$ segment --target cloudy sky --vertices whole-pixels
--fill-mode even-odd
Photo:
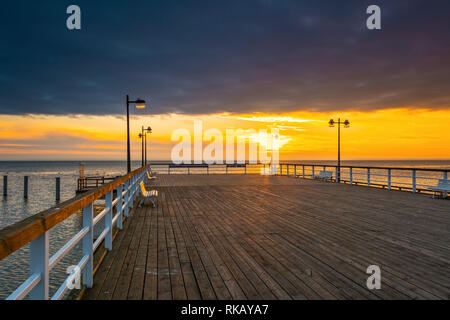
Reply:
[[[395,119],[399,121],[386,136],[393,150],[409,141],[410,145],[394,154],[393,158],[450,158],[450,150],[441,146],[446,127],[436,122],[450,119],[450,18],[450,2],[445,0],[351,1],[254,0],[132,1],[17,1],[2,3],[0,18],[0,159],[87,158],[105,157],[123,159],[123,120],[125,95],[145,98],[150,108],[140,111],[134,110],[132,129],[137,132],[142,124],[150,123],[160,131],[154,130],[155,158],[166,158],[171,146],[169,129],[182,125],[193,127],[188,122],[199,117],[214,126],[267,127],[272,124],[283,128],[290,142],[285,146],[292,158],[334,157],[334,151],[322,152],[334,135],[329,129],[316,135],[324,142],[318,144],[310,126],[323,127],[330,116],[344,115],[362,120],[348,134],[349,144],[354,143],[348,154],[354,158],[391,158],[391,154],[383,154],[381,146],[376,154],[359,153],[358,140],[370,143],[374,129]],[[70,32],[66,27],[66,9],[71,3],[81,6],[82,30]],[[368,30],[366,9],[369,4],[379,4],[382,14],[382,30]],[[315,121],[290,126],[285,117],[306,117]],[[429,145],[431,140],[435,149],[417,153],[412,150]],[[244,121],[256,116],[268,121]],[[368,119],[380,119],[370,126]],[[223,117],[236,120],[232,124]],[[275,120],[272,115],[285,116]]]

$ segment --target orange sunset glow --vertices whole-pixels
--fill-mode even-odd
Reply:
[[[325,112],[296,112],[277,114],[260,113],[246,114],[231,114],[227,113],[198,115],[185,115],[177,114],[131,117],[132,147],[132,157],[138,160],[140,156],[140,140],[138,136],[141,124],[151,124],[153,131],[148,140],[150,160],[170,160],[170,150],[176,143],[171,140],[171,133],[178,128],[185,128],[193,132],[193,120],[202,120],[204,130],[211,128],[219,129],[224,135],[226,129],[268,129],[274,127],[279,129],[281,141],[280,156],[281,160],[300,159],[335,159],[337,133],[336,128],[329,128],[327,123],[330,118],[350,119],[351,127],[342,130],[342,154],[344,159],[450,159],[450,137],[448,133],[448,124],[450,120],[450,110],[402,109],[388,109],[369,112],[347,111],[329,113]],[[88,160],[124,160],[126,146],[125,122],[123,117],[109,116],[2,116],[0,123],[0,144],[1,160],[15,160],[48,159],[63,160],[67,159]]]

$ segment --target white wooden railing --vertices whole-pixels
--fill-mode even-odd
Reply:
[[[313,179],[317,177],[320,171],[332,171],[332,181],[343,183],[361,185],[372,187],[386,188],[389,190],[395,189],[415,192],[432,192],[440,180],[447,180],[449,169],[414,168],[402,167],[376,167],[354,166],[319,165],[303,164],[290,164],[284,163],[277,165],[276,171],[278,175],[282,175],[300,177],[306,179]]]
[[[123,221],[129,214],[139,192],[139,183],[145,179],[149,166],[138,169],[127,175],[116,179],[110,183],[90,192],[76,197],[61,204],[56,208],[52,208],[21,221],[0,231],[0,260],[19,249],[30,242],[30,274],[27,280],[20,285],[7,299],[16,300],[25,298],[43,300],[51,299],[56,300],[64,297],[77,273],[82,273],[82,284],[89,288],[93,285],[93,254],[103,241],[107,250],[112,250],[113,228],[122,229]],[[49,257],[49,230],[82,209],[82,229],[64,245],[51,257]],[[49,298],[49,271],[75,247],[78,243],[82,243],[82,258],[53,296]],[[94,201],[105,196],[105,209],[94,217],[93,208]],[[99,237],[94,242],[94,228],[103,218],[105,222],[104,228]]]
[[[155,172],[166,174],[273,174],[308,179],[312,179],[318,176],[321,171],[331,171],[332,175],[331,180],[335,182],[383,188],[390,190],[394,189],[407,191],[431,193],[432,189],[436,187],[440,179],[447,180],[450,169],[444,169],[418,168],[396,167],[338,166],[334,165],[308,164],[295,163],[265,164],[252,164],[246,163],[238,165],[231,164],[213,165],[202,164],[200,165],[175,165],[168,163],[151,164],[151,169]]]

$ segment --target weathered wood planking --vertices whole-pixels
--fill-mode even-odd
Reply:
[[[450,299],[450,202],[423,195],[284,177],[274,177],[253,175],[159,175],[155,186],[160,194],[156,209],[146,205],[135,210],[114,243],[115,249],[107,255],[94,279],[94,287],[85,291],[84,299]],[[366,268],[373,264],[380,265],[382,272],[382,289],[368,290]]]

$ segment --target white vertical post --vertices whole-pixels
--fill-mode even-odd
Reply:
[[[312,178],[316,177],[315,176],[315,170],[313,169],[315,169],[313,164],[312,169]]]
[[[247,164],[244,164],[245,168],[244,166],[244,173],[246,176],[247,170]]]
[[[338,183],[339,182],[338,175],[339,177],[338,167],[336,167],[335,171],[335,175],[336,177],[335,182]]]
[[[305,179],[305,165],[302,165],[302,178]]]
[[[135,176],[134,176],[130,178],[130,183],[131,187],[130,192],[130,208],[133,208],[135,196]]]
[[[391,169],[388,169],[388,190],[391,190],[391,176],[392,178],[391,173]]]
[[[49,270],[48,266],[49,260],[49,235],[48,230],[35,239],[30,243],[30,275],[38,273],[41,277],[39,282],[30,292],[28,297],[32,300],[48,300],[49,280]]]
[[[289,169],[290,165],[288,163],[287,166],[287,172],[286,174],[289,178]]]
[[[128,217],[129,209],[129,180],[128,180],[124,183],[125,195],[125,203],[124,216],[127,217]]]
[[[294,164],[294,177],[297,178],[297,166],[298,165]]]
[[[91,288],[93,284],[93,205],[92,203],[83,208],[83,228],[88,227],[89,229],[88,233],[83,237],[82,244],[82,248],[83,256],[88,256],[88,260],[83,270],[83,283],[86,287]]]
[[[122,209],[123,203],[123,198],[122,194],[123,190],[123,185],[121,184],[116,188],[117,194],[117,195],[119,198],[116,208],[117,208],[118,219],[117,220],[117,226],[119,230],[122,230],[123,226],[123,219],[122,215],[123,215]]]
[[[111,191],[105,194],[105,208],[109,208],[109,211],[106,213],[105,218],[105,229],[106,229],[110,228],[106,235],[105,240],[105,246],[110,252],[112,249],[112,215],[113,211],[112,204],[113,191]]]
[[[444,171],[443,174],[443,178],[444,180],[448,180],[448,176],[447,171]]]
[[[137,197],[139,193],[138,194],[138,189],[140,181],[140,175],[135,175],[134,188],[135,192],[134,190],[134,200],[132,201],[136,201]]]
[[[132,176],[129,180],[129,190],[128,207],[131,208],[132,208],[133,197],[134,187],[133,182],[133,178]],[[130,210],[127,212],[130,213]]]
[[[417,192],[416,191],[416,171],[414,168],[412,171],[412,185],[413,193]]]
[[[267,165],[263,164],[264,172],[264,176],[266,173],[266,166]]]
[[[353,174],[352,169],[354,168],[350,167],[349,169],[350,181],[351,186],[353,183]]]
[[[370,168],[367,168],[367,186],[370,186]]]

